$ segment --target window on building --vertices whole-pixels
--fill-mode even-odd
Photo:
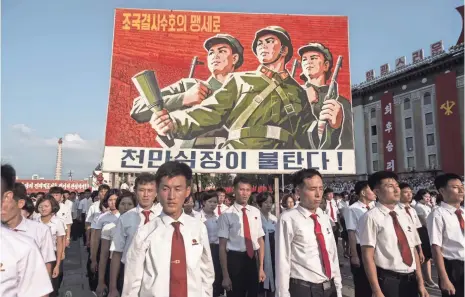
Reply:
[[[414,148],[413,137],[407,137],[406,140],[406,145],[407,151],[413,151]]]
[[[406,98],[404,101],[404,110],[409,110],[411,107],[411,103],[409,98]]]
[[[407,167],[413,169],[415,166],[415,161],[414,157],[407,157]]]
[[[426,136],[427,140],[427,146],[434,146],[435,144],[435,140],[434,135],[432,132],[431,134],[427,134]]]
[[[429,167],[432,168],[436,168],[437,164],[436,158],[436,154],[430,154],[432,155],[428,155],[428,159]]]
[[[377,127],[376,125],[372,125],[371,128],[371,134],[372,136],[376,136],[377,134]]]
[[[406,118],[405,119],[405,129],[412,129],[412,118],[410,117]]]
[[[372,167],[374,168],[372,168],[374,172],[379,171],[378,164],[378,160],[374,160],[376,161],[373,161]]]
[[[426,105],[430,105],[431,103],[431,96],[429,92],[426,92],[423,97],[423,104]]]
[[[377,153],[378,146],[377,143],[372,143],[372,153]]]
[[[370,116],[372,119],[376,118],[376,111],[373,107],[370,112]]]
[[[433,116],[432,112],[428,112],[430,113],[426,113],[425,116],[425,124],[428,125],[432,125],[433,123]]]

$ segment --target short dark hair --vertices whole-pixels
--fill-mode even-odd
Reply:
[[[108,208],[108,202],[109,198],[113,195],[116,195],[118,197],[121,193],[119,189],[114,188],[107,191],[104,198],[103,199],[100,204],[105,208]]]
[[[27,190],[23,183],[16,182],[15,181],[13,190],[14,198],[16,201],[21,200],[25,200],[28,198],[27,194]]]
[[[157,185],[158,186],[161,182],[161,180],[165,177],[172,178],[178,176],[183,176],[185,177],[187,186],[191,186],[192,176],[192,171],[190,167],[186,164],[181,162],[175,161],[170,161],[161,165],[157,171],[155,177],[155,181]]]
[[[304,180],[315,176],[319,176],[321,179],[322,177],[318,170],[312,169],[303,169],[294,173],[292,177],[294,188],[299,187],[300,187],[304,184]]]
[[[249,184],[248,185],[252,186],[252,182],[251,181],[248,177],[242,175],[238,175],[234,178],[233,183],[233,185],[234,189],[239,183],[245,184]]]
[[[51,187],[49,190],[49,194],[63,194],[64,192],[63,188],[62,187],[54,186],[55,187]]]
[[[64,189],[63,194],[70,194],[70,191],[66,190],[65,191]]]
[[[422,200],[424,195],[429,194],[428,190],[424,189],[419,189],[421,190],[418,190],[413,199],[418,202]]]
[[[16,172],[14,168],[11,165],[7,164],[2,164],[1,167],[2,190],[2,194],[6,192],[7,191],[13,191],[15,180],[16,182]]]
[[[283,208],[287,208],[287,202],[290,197],[294,202],[295,204],[295,200],[292,194],[287,194],[283,195],[283,196],[281,200],[281,205]]]
[[[217,188],[216,191],[216,192],[225,193],[226,195],[226,190],[225,189],[220,187],[221,188]]]
[[[218,198],[218,188],[215,192],[215,190],[211,190],[204,192],[203,192],[201,196],[202,202],[206,202],[208,200],[212,198]]]
[[[156,183],[156,178],[154,174],[149,173],[145,172],[147,173],[141,173],[135,180],[135,190],[137,190],[138,186],[150,183]]]
[[[90,194],[91,190],[92,189],[87,188],[89,189],[85,189],[84,192],[85,194],[85,192],[89,192]]]
[[[437,190],[439,191],[440,188],[443,188],[447,186],[449,181],[457,179],[463,182],[463,181],[462,177],[454,173],[446,173],[441,175],[440,175],[435,178],[434,184]]]
[[[59,204],[56,200],[51,194],[48,194],[43,197],[39,198],[36,202],[35,210],[38,214],[39,212],[39,205],[45,201],[50,201],[52,209],[52,213],[54,214],[58,213],[58,212],[60,208]]]
[[[28,217],[26,218],[30,218],[30,216],[34,213],[35,209],[34,203],[33,202],[31,198],[27,197],[25,200],[25,203],[22,209],[29,213]]]
[[[402,182],[400,184],[399,182],[399,187],[401,190],[406,188],[410,188],[411,190],[411,187],[408,183]]]
[[[98,187],[98,192],[100,192],[102,190],[106,189],[108,191],[110,190],[110,186],[107,185],[107,184],[103,184]]]
[[[192,199],[192,202],[195,203],[194,199],[192,194],[188,196],[187,196],[184,201],[184,204],[188,203],[188,201]]]
[[[368,186],[368,181],[360,181],[356,182],[354,187],[355,193],[358,197],[360,195],[361,191],[367,187]]]
[[[324,190],[324,193],[323,194],[325,195],[329,193],[334,193],[334,190],[332,188],[328,187]]]
[[[374,190],[376,187],[380,185],[383,180],[388,179],[393,179],[397,181],[398,181],[398,177],[396,173],[389,171],[378,171],[369,176],[368,181],[370,188]]]
[[[124,198],[131,198],[132,201],[135,207],[137,206],[137,200],[135,194],[127,190],[121,190],[116,202],[116,208],[119,209],[119,206],[121,202]]]
[[[263,203],[271,197],[271,198],[273,197],[271,193],[266,191],[259,193],[256,197],[256,202],[259,207],[262,207]]]

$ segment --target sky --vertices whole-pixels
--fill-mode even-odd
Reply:
[[[302,0],[271,1],[182,0],[159,1],[153,0],[84,0],[74,1],[52,0],[1,0],[1,159],[15,167],[20,178],[29,179],[34,173],[46,178],[54,178],[57,140],[63,138],[63,179],[67,178],[68,172],[72,171],[74,180],[88,177],[102,158],[108,99],[114,16],[114,8],[145,8],[160,9],[325,15],[344,15],[349,17],[351,80],[353,84],[363,82],[366,70],[375,69],[379,74],[379,66],[387,62],[393,67],[396,58],[405,55],[410,62],[412,51],[423,48],[428,57],[430,44],[442,39],[446,49],[455,44],[461,31],[461,18],[455,8],[464,2],[457,0],[391,0],[387,1],[347,0],[328,0],[324,1]]]

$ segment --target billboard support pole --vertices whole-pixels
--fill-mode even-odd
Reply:
[[[199,182],[199,178],[197,173],[195,173],[196,184],[197,188],[197,192],[200,192]]]
[[[279,192],[279,177],[280,176],[276,175],[274,177],[274,191],[275,213],[276,217],[279,217],[280,213]]]

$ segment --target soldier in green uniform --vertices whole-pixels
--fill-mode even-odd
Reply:
[[[257,31],[253,42],[252,49],[261,64],[256,71],[232,73],[222,87],[199,105],[185,110],[172,112],[163,111],[153,114],[151,121],[151,125],[160,136],[171,132],[175,138],[188,139],[224,126],[228,132],[228,138],[223,148],[232,149],[309,149],[310,145],[304,129],[305,123],[310,120],[311,112],[305,91],[289,74],[285,68],[286,63],[293,57],[293,48],[290,36],[283,28],[276,26],[271,26]]]
[[[332,54],[328,48],[320,43],[310,43],[298,49],[303,71],[300,78],[306,82],[302,87],[306,90],[314,118],[309,127],[308,135],[311,146],[316,148],[333,149],[353,149],[353,125],[351,104],[349,100],[339,95],[336,88],[335,94],[329,100],[324,100],[328,92],[329,87],[327,83],[331,76],[331,72],[333,65],[333,59]],[[318,134],[318,121],[326,121],[327,137],[326,144],[323,144],[325,133],[320,141]]]
[[[207,81],[203,81],[193,78],[184,78],[162,89],[161,91],[164,103],[164,107],[168,112],[185,109],[200,104],[222,86],[228,75],[240,67],[243,63],[243,47],[239,40],[228,34],[218,34],[208,39],[204,42],[204,47],[207,52],[208,67],[211,73],[210,77]],[[216,140],[221,139],[223,143],[228,132],[221,129],[207,133],[197,138],[186,140],[182,143],[181,147],[186,148],[214,148]],[[153,113],[147,106],[142,98],[139,97],[134,100],[131,112],[131,117],[139,123],[144,123],[149,122]]]

